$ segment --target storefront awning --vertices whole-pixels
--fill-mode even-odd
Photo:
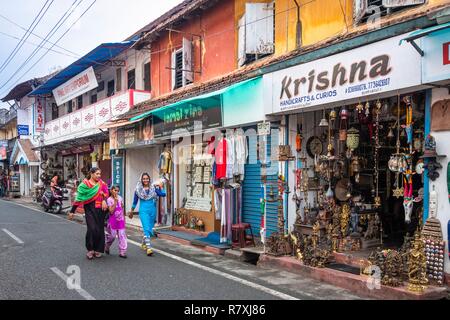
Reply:
[[[56,88],[88,68],[92,66],[101,65],[112,59],[134,44],[136,41],[124,41],[126,42],[108,43],[104,43],[100,45],[87,54],[58,73],[28,95],[38,95],[51,94],[52,90]]]
[[[221,103],[221,96],[225,93],[231,90],[242,87],[249,83],[254,81],[260,78],[254,78],[230,86],[219,90],[198,96],[179,101],[175,103],[145,112],[141,114],[130,119],[131,122],[138,121],[156,112],[172,108],[179,107],[185,104],[194,104],[202,106],[206,108],[217,105]]]
[[[419,47],[415,41],[415,40],[428,35],[435,32],[449,28],[450,28],[450,22],[442,24],[441,24],[431,27],[424,29],[417,30],[408,35],[407,37],[400,40],[399,45],[401,45],[403,41],[407,41],[408,42],[418,51],[421,56],[424,56],[424,51]]]

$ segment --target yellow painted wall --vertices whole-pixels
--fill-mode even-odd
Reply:
[[[353,30],[353,0],[297,0],[300,6],[300,17],[302,25],[302,46],[311,45],[347,32]],[[294,0],[273,0],[275,3],[275,54],[278,55],[286,53],[296,48],[296,41],[297,7]],[[238,32],[238,23],[245,11],[245,3],[249,2],[256,3],[263,3],[272,2],[272,0],[235,0],[235,10],[236,32]],[[428,0],[425,5],[414,7],[420,10],[426,11],[430,7],[450,3],[450,0]],[[238,48],[238,44],[236,39],[236,48]],[[384,17],[385,20],[390,17]],[[237,33],[235,38],[238,39]]]
[[[350,28],[352,21],[353,10],[352,0],[298,0],[300,7],[300,17],[302,25],[302,45],[310,45],[339,34],[347,30],[347,24]],[[283,54],[296,48],[297,7],[294,0],[276,0],[275,9],[276,7],[276,54]]]
[[[346,23],[351,26],[352,20],[352,0],[297,0],[300,6],[303,34],[302,41],[303,45],[309,45],[340,33],[346,30]],[[275,50],[276,54],[280,54],[288,52],[296,48],[296,32],[297,10],[294,0],[275,0]],[[245,3],[268,3],[274,0],[235,0],[236,45],[238,48],[238,37],[237,33],[239,20],[245,12]],[[346,21],[343,14],[343,9],[346,15]],[[433,0],[437,2],[443,0]]]

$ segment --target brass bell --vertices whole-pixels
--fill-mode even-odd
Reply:
[[[321,119],[321,120],[319,124],[319,127],[328,127],[329,125],[329,124],[326,118],[325,118]]]

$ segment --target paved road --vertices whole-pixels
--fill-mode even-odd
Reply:
[[[113,246],[111,255],[90,261],[85,258],[84,238],[86,227],[82,224],[67,220],[62,216],[47,214],[6,201],[0,201],[0,299],[150,299],[163,300],[168,299],[181,300],[188,299],[209,300],[213,299],[252,300],[291,299],[354,299],[358,298],[341,289],[326,285],[278,270],[265,270],[252,265],[208,253],[202,250],[160,239],[154,241],[156,252],[153,257],[147,257],[138,245],[139,236],[130,231],[129,240],[128,259],[120,259],[117,254],[117,244]],[[68,289],[66,279],[79,267],[81,278],[81,286],[78,290]]]

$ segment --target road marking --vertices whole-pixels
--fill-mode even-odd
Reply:
[[[161,254],[171,258],[206,271],[224,277],[228,279],[270,294],[285,300],[300,300],[300,299],[283,293],[263,286],[220,271],[212,268],[207,267],[197,263],[180,257],[157,249],[153,248],[154,251]],[[30,210],[46,214],[55,218],[62,219],[65,221],[79,225],[81,225],[75,221],[71,221],[59,216],[53,215],[37,209],[28,207],[24,205],[16,203],[0,200],[6,202],[17,205],[21,206]],[[137,246],[140,247],[141,243],[128,239],[128,242]],[[58,270],[66,279],[67,277],[65,274]]]
[[[285,300],[300,300],[300,299],[266,287],[250,281],[240,278],[218,270],[208,267],[172,254],[153,248],[153,251],[184,263],[220,276],[239,283],[272,295]],[[135,241],[128,238],[128,242],[140,247],[141,243]]]
[[[2,230],[17,242],[20,244],[24,244],[24,242],[19,238],[12,233],[6,229],[2,229]]]
[[[51,270],[63,280],[67,285],[68,276],[57,268],[58,267],[52,267]],[[86,291],[84,289],[80,288],[81,289],[75,289],[81,296],[87,300],[96,300],[95,298]]]

